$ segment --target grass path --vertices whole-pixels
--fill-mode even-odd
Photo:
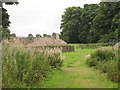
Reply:
[[[79,49],[75,52],[71,52],[65,53],[63,53],[64,57],[65,55],[64,66],[61,70],[57,70],[49,74],[49,76],[43,81],[45,82],[43,82],[41,87],[44,88],[116,88],[118,87],[117,83],[115,83],[107,79],[106,75],[101,73],[101,72],[93,68],[88,67],[85,60],[86,59],[86,55],[88,55],[94,51],[93,49]]]

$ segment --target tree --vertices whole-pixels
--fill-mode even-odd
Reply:
[[[28,34],[28,38],[29,40],[33,40],[33,38],[34,38],[32,34]]]
[[[62,14],[62,18],[61,23],[62,21],[60,29],[62,29],[61,36],[60,37],[64,40],[69,43],[77,43],[78,41],[78,29],[80,28],[78,28],[80,20],[80,16],[82,12],[82,8],[78,7],[68,7],[65,11],[63,15]]]
[[[116,26],[118,26],[114,24],[116,23],[113,23],[114,18],[118,13],[120,10],[120,3],[118,2],[113,3],[109,2],[110,3],[106,2],[108,3],[104,2],[102,2],[100,3],[99,12],[96,16],[93,21],[93,26],[96,32],[97,32],[100,34],[98,35],[99,39],[98,37],[99,41],[101,38],[102,40],[105,39],[104,36],[104,34],[106,38],[107,35],[105,34],[108,34],[108,36],[111,35],[116,36],[112,33],[115,32]],[[110,38],[111,37],[107,38],[110,39]]]
[[[56,33],[52,33],[53,38],[55,35],[56,37]]]
[[[93,24],[93,20],[98,12],[98,10],[99,6],[96,4],[85,4],[84,7],[83,11],[80,17],[81,19],[79,27],[78,36],[79,42],[82,43],[92,43],[96,41],[94,38],[97,36],[94,35]]]
[[[2,38],[8,38],[9,40],[10,36],[10,30],[6,28],[1,29],[3,30],[2,33]]]
[[[36,38],[38,38],[43,37],[39,34],[36,34]]]
[[[114,21],[112,23],[112,27],[110,27],[116,31],[114,31],[115,37],[118,41],[119,39],[120,41],[120,10],[119,13],[114,17],[112,21]]]
[[[12,37],[16,37],[16,34],[14,33],[11,34]]]
[[[115,38],[120,40],[119,37],[120,39],[120,2],[102,2],[98,4],[86,4],[85,3],[84,8],[76,7],[69,7],[67,8],[62,16],[61,25],[61,27],[60,27],[62,31],[61,30],[60,38],[64,40],[69,43],[92,43],[103,42],[107,43],[110,38]]]
[[[43,37],[47,37],[47,34],[43,34]]]
[[[51,37],[51,35],[43,34],[43,37]]]
[[[7,28],[9,27],[11,22],[9,20],[9,16],[6,9],[2,8],[1,10],[2,14],[2,29],[3,27],[2,32],[2,37],[5,38],[10,38],[10,30]]]
[[[10,18],[9,14],[8,14],[6,9],[5,8],[1,8],[0,11],[0,25],[2,25],[2,29],[0,26],[1,30],[0,28],[0,33],[2,36],[2,38],[8,38],[9,40],[10,36],[10,30],[7,28],[9,27],[11,22],[9,20],[9,16]],[[18,2],[7,2],[4,4],[11,5],[16,4],[16,5],[20,3]]]

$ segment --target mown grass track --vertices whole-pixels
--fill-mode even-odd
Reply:
[[[118,88],[118,84],[109,80],[110,79],[107,79],[106,75],[97,70],[93,68],[90,68],[86,63],[86,59],[87,55],[91,54],[96,49],[77,49],[76,52],[71,52],[63,53],[63,54],[65,57],[64,63],[64,67],[60,70],[55,70],[55,71],[50,73],[48,77],[49,78],[46,78],[43,82],[41,87],[44,88]]]

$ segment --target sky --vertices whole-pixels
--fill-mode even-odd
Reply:
[[[12,33],[16,33],[17,36],[28,36],[30,33],[34,35],[39,34],[43,35],[44,34],[50,34],[50,36],[53,32],[58,33],[62,32],[61,31],[60,29],[61,17],[62,15],[65,10],[65,8],[74,6],[78,6],[83,7],[84,4],[91,4],[100,3],[101,0],[18,0],[19,2],[19,4],[17,5],[8,6],[10,5],[4,5],[4,9],[5,8],[7,9],[10,16],[10,18],[11,24],[9,28],[11,32]]]

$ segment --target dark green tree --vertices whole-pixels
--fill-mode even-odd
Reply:
[[[9,27],[11,22],[9,20],[9,16],[6,9],[2,8],[1,11],[2,9],[1,13],[2,13],[1,17],[2,19],[1,24],[2,22],[2,38],[9,38],[10,36],[10,30],[7,28]]]
[[[79,32],[78,36],[80,44],[81,43],[89,43],[94,42],[97,40],[95,38],[96,36],[93,29],[93,20],[98,12],[98,10],[99,6],[96,4],[85,4],[84,7],[82,14],[80,17],[81,19],[79,27]]]
[[[120,3],[116,2],[115,3],[111,2],[102,2],[98,5],[100,5],[98,14],[96,16],[93,21],[93,26],[96,32],[100,34],[97,35],[98,39],[98,40],[102,41],[106,41],[106,42],[112,37],[116,38],[114,37],[116,36],[112,33],[115,32],[116,28],[117,25],[115,24],[116,22],[113,23],[113,21],[115,17],[118,13],[120,10],[120,6],[119,8],[120,4]],[[108,40],[103,40],[107,38],[108,38]],[[112,35],[114,36],[109,36]],[[107,34],[109,35],[106,35]],[[107,36],[109,37],[106,37]]]
[[[56,35],[56,33],[52,33],[52,36],[55,37]]]
[[[114,34],[116,39],[119,40],[120,40],[120,10],[119,12],[113,19],[111,30],[112,29],[116,30],[114,32]]]
[[[11,37],[16,37],[16,35],[17,34],[13,33],[12,32]]]
[[[9,20],[9,16],[10,18],[9,14],[8,14],[6,9],[4,8],[0,8],[0,25],[2,25],[2,27],[0,27],[0,34],[1,38],[8,38],[9,40],[10,36],[10,30],[7,28],[9,27],[11,22]],[[19,2],[11,3],[13,2],[8,2],[4,4],[9,5],[10,5],[17,4],[15,5],[19,4]]]
[[[43,34],[43,37],[47,37],[47,34]]]
[[[62,16],[61,25],[61,33],[60,38],[64,40],[69,43],[92,43],[103,42],[105,43],[109,41],[109,39],[113,38],[117,40],[120,38],[120,2],[102,2],[98,4],[86,4],[85,3],[84,8],[76,7],[71,7],[67,8]]]
[[[29,40],[33,40],[33,38],[34,38],[32,34],[28,34],[28,38]]]
[[[62,16],[62,21],[61,19],[62,24],[61,22],[61,27],[60,27],[62,31],[60,37],[64,40],[69,43],[78,43],[78,33],[80,18],[81,13],[82,15],[82,8],[78,7],[68,7],[65,11],[63,15]]]
[[[39,34],[36,34],[36,38],[38,38],[43,37]]]

